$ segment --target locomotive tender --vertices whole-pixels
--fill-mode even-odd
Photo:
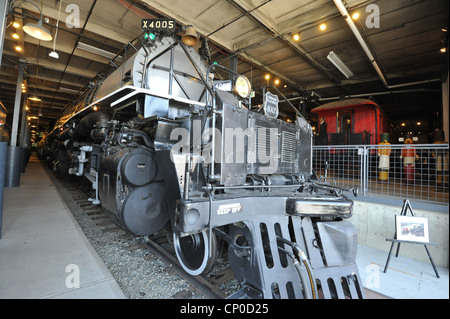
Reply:
[[[191,275],[202,275],[210,270],[219,254],[224,252],[233,271],[243,288],[229,298],[363,298],[364,294],[356,263],[356,228],[346,219],[351,217],[353,202],[344,196],[341,189],[316,178],[312,170],[312,129],[305,119],[299,115],[295,123],[288,123],[251,109],[248,97],[251,91],[248,79],[217,64],[208,65],[207,40],[199,50],[182,42],[179,35],[162,33],[149,40],[109,76],[98,85],[90,89],[60,117],[54,129],[46,137],[45,155],[59,176],[83,176],[91,182],[93,204],[99,204],[128,232],[137,236],[147,236],[157,232],[170,223],[175,250],[180,264]],[[214,71],[221,68],[232,74],[233,90],[222,90],[231,83],[214,80]]]

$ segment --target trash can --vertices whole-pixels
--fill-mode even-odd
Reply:
[[[4,192],[4,186],[6,171],[6,167],[7,149],[8,143],[6,142],[0,142],[0,238],[1,240],[2,230],[3,206]]]
[[[18,146],[9,146],[7,153],[6,164],[5,187],[16,187],[20,186],[20,178],[22,163],[22,148]]]

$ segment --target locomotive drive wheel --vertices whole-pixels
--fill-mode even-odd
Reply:
[[[201,275],[206,273],[211,269],[215,262],[218,254],[217,243],[217,239],[215,234],[212,234],[210,246],[209,243],[209,232],[205,231],[202,232],[181,237],[175,233],[173,235],[175,251],[179,262],[183,268],[188,274],[196,276],[197,275]],[[209,245],[211,248],[211,257],[209,256],[208,247]]]

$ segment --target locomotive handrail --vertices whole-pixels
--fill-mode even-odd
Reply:
[[[143,76],[144,80],[143,82],[146,88],[150,89],[149,88],[147,81],[147,75],[146,77],[147,71],[151,63],[159,58],[163,55],[170,50],[172,50],[175,46],[179,44],[178,42],[174,42],[174,43],[158,54],[148,61],[145,66]],[[172,62],[173,58],[171,54],[171,60],[170,62],[171,66],[171,70],[170,70],[172,76],[173,66]],[[171,75],[170,78],[169,85],[170,83],[169,89],[171,86],[172,80],[173,78]]]
[[[213,95],[213,90],[208,84],[208,80],[205,81],[195,62],[193,60],[189,53],[182,42],[178,40],[178,42],[188,58],[195,69],[201,80],[204,85],[209,92]],[[208,77],[209,71],[206,75],[208,79]]]
[[[277,92],[277,93],[281,95],[286,102],[288,102],[289,106],[296,112],[296,114],[304,119],[305,119],[304,117],[293,105],[279,90],[278,88],[272,85],[270,87],[274,88]]]
[[[124,89],[133,89],[133,91],[111,103],[111,108],[119,104],[124,101],[129,99],[134,96],[140,94],[144,94],[161,97],[161,98],[173,100],[187,104],[194,104],[205,107],[206,103],[201,102],[180,97],[174,95],[166,94],[148,89],[139,88],[132,86],[125,86],[120,89],[97,101],[89,106],[89,107],[99,103],[102,100],[108,97],[108,98],[116,94],[119,90]]]
[[[93,82],[97,77],[101,79],[105,78],[101,74],[110,68],[110,64],[107,64],[101,71],[97,73],[95,77],[89,80],[89,82],[82,87],[78,91],[74,96],[79,96],[70,102],[72,103],[69,103],[62,109],[58,115],[58,118],[62,117],[64,114],[70,107],[71,106],[75,105],[78,100],[89,90]],[[127,45],[122,48],[110,61],[113,61],[120,56],[120,54],[127,51],[130,47],[137,51],[137,49],[134,45],[133,42],[137,41],[139,40],[139,36],[138,36],[133,39],[127,43]],[[141,45],[143,44],[140,41]]]

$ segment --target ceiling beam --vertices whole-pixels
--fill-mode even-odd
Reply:
[[[273,69],[266,66],[264,62],[244,52],[243,54],[239,54],[240,58],[241,58],[248,63],[252,64],[264,70],[268,73],[270,73],[279,77],[293,88],[300,91],[304,91],[303,87],[297,82],[287,77]],[[153,10],[161,12],[163,15],[171,17],[179,22],[184,25],[192,25],[192,21],[188,18],[181,15],[177,13],[170,7],[160,1],[141,0],[147,6]],[[217,36],[217,34],[213,34],[207,38],[216,43],[230,52],[235,53],[233,47],[233,43],[229,42],[224,39]],[[207,27],[195,24],[195,27],[198,33],[204,35],[211,34],[213,30],[208,29]]]
[[[75,94],[68,93],[60,91],[59,88],[51,87],[46,85],[36,84],[31,84],[27,81],[27,87],[28,93],[35,93],[30,91],[38,90],[39,92],[37,93],[42,93],[43,90],[47,92],[51,92],[53,94],[51,95],[44,93],[44,96],[51,97],[54,99],[67,100],[71,100]],[[15,81],[6,79],[2,81],[2,84],[13,84],[17,82]],[[59,96],[55,96],[55,92],[59,94],[65,96],[63,97]],[[13,92],[13,89],[2,86],[3,88],[8,89]],[[43,94],[37,94],[40,96]],[[32,90],[29,89],[34,89]]]
[[[125,45],[142,31],[138,30],[137,34],[133,34],[129,32],[124,33],[119,31],[123,29],[119,26],[113,25],[107,21],[99,20],[97,17],[93,23],[91,19],[85,26],[85,30],[109,39],[112,39]],[[42,9],[44,17],[48,17],[57,20],[59,11],[57,8],[51,7],[46,5],[42,5]],[[62,9],[60,15],[60,28],[63,29],[61,25],[63,25],[69,15],[69,14],[65,12],[65,9]],[[32,12],[36,12],[36,7],[25,2],[22,6],[26,9]],[[86,22],[84,18],[80,17],[80,27]]]
[[[269,34],[269,39],[277,39],[283,43],[286,46],[296,53],[306,62],[320,73],[324,75],[332,82],[346,92],[346,91],[341,85],[339,80],[324,67],[319,63],[299,45],[294,41],[290,35],[283,34],[278,31],[278,27],[269,19],[265,19],[263,15],[259,14],[258,10],[250,12],[248,12],[241,0],[226,0],[236,8],[247,15],[253,21],[262,28]],[[242,54],[246,49],[237,50],[237,54]],[[290,82],[296,83],[296,81],[290,80]],[[301,86],[305,92],[304,85]]]
[[[73,54],[78,57],[85,59],[94,61],[100,63],[105,64],[105,65],[110,63],[110,59],[84,50],[76,49]],[[53,41],[41,41],[33,37],[27,35],[24,40],[25,42],[33,44],[40,47],[48,49],[53,50]],[[69,45],[61,41],[57,41],[55,46],[55,50],[60,53],[64,53],[70,55],[73,50],[73,44]],[[61,36],[60,32],[59,34],[60,38]]]
[[[57,83],[59,82],[59,78],[52,76],[46,75],[41,73],[37,75],[34,73],[27,72],[26,74],[26,78],[29,79],[36,79],[51,82]],[[0,76],[18,77],[17,76],[17,70],[13,68],[9,67],[7,67],[4,71],[0,70]],[[84,86],[86,83],[72,81],[62,80],[60,83],[65,85],[72,86],[80,88]]]
[[[37,58],[28,56],[26,59],[26,63],[28,64],[41,66],[51,70],[54,70],[62,73],[64,72],[65,64],[61,63],[56,63],[42,59]],[[90,79],[94,78],[97,74],[97,72],[87,69],[78,67],[68,66],[64,73],[66,73],[86,78],[86,79]],[[11,57],[18,58],[18,54],[10,50],[4,50],[3,54]]]

